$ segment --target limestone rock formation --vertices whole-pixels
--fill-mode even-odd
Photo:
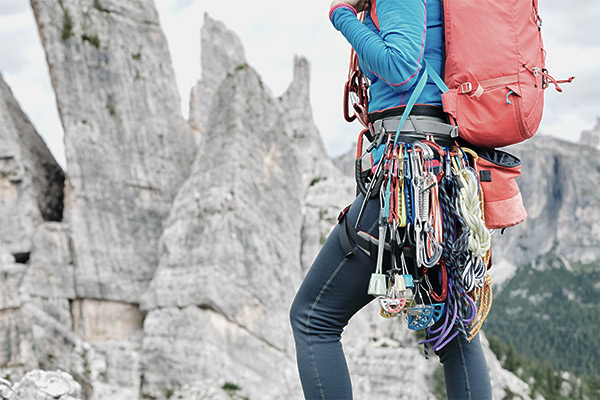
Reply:
[[[62,224],[64,173],[52,156],[43,141],[20,108],[6,84],[0,78],[0,273],[3,278],[0,284],[0,328],[4,334],[0,347],[0,367],[14,369],[17,377],[26,371],[43,366],[50,367],[50,361],[69,365],[74,372],[77,362],[73,360],[71,352],[79,344],[76,336],[70,331],[71,317],[69,301],[75,297],[75,291],[70,244],[66,226]]]
[[[180,112],[178,95],[166,40],[159,25],[157,13],[152,0],[129,2],[109,0],[81,1],[77,0],[31,0],[50,70],[60,116],[65,133],[65,149],[69,174],[67,196],[66,217],[72,228],[77,295],[81,297],[135,303],[149,282],[157,263],[156,243],[161,231],[163,218],[167,215],[173,198],[179,186],[188,175],[194,149],[192,136]]]
[[[49,371],[33,370],[28,373],[14,385],[10,385],[10,382],[0,382],[0,395],[3,399],[10,400],[19,400],[23,399],[32,400],[45,400],[49,399],[64,400],[81,400],[81,386],[75,381],[71,375],[62,371]]]
[[[22,112],[10,89],[0,74],[0,241],[19,263],[27,262],[32,245],[31,237],[36,226],[45,221],[58,221],[62,220],[63,189],[64,173],[52,156],[26,115]]]
[[[189,125],[199,145],[203,133],[209,130],[215,130],[220,128],[209,125],[209,116],[211,101],[217,89],[227,74],[239,67],[243,67],[246,63],[244,51],[240,38],[234,33],[227,29],[224,24],[211,18],[205,13],[201,34],[201,55],[202,77],[191,90],[190,101]]]
[[[256,392],[260,387],[270,399],[280,390],[285,390],[293,373],[290,362],[286,360],[287,334],[281,321],[286,319],[284,304],[289,304],[294,286],[298,282],[301,214],[288,211],[301,209],[298,170],[288,167],[296,164],[292,144],[280,130],[281,121],[275,111],[275,102],[261,88],[260,78],[249,66],[236,71],[222,83],[211,108],[209,124],[221,129],[207,131],[190,176],[176,197],[162,237],[160,265],[141,306],[149,311],[145,325],[146,388],[154,395],[153,385],[164,386],[165,380],[182,379],[218,378],[228,371],[233,376],[245,375]],[[176,339],[170,343],[162,340],[167,328]],[[262,380],[265,372],[273,378],[272,386]],[[197,364],[198,359],[215,360]]]

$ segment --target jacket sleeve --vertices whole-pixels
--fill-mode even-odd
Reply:
[[[358,54],[362,67],[368,71],[367,75],[371,74],[386,82],[389,86],[398,91],[405,91],[411,88],[416,81],[420,70],[425,45],[426,23],[426,6],[424,0],[379,0],[376,4],[376,9],[379,21],[380,34],[374,32],[359,21],[350,8],[342,7],[333,10],[330,17],[333,24],[346,38]]]

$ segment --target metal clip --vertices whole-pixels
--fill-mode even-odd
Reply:
[[[451,131],[450,132],[450,136],[451,138],[455,138],[459,136],[458,130],[458,126],[453,126]]]

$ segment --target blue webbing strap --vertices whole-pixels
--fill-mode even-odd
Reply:
[[[428,64],[425,59],[424,63],[425,65],[430,78],[431,78],[438,87],[442,93],[444,93],[449,90],[449,89],[445,83],[442,79],[433,68],[430,64]]]
[[[422,75],[417,84],[406,105],[401,118],[395,137],[394,142],[394,146],[396,145],[398,138],[403,127],[409,115],[417,101],[425,86],[427,80],[428,74],[427,69],[425,68]]]
[[[406,105],[395,136],[394,145],[396,144],[400,133],[407,119],[423,90],[427,82],[429,76],[443,93],[449,90],[448,88],[441,78],[429,63],[424,58],[423,60],[424,71]]]

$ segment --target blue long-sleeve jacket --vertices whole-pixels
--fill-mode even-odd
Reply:
[[[423,57],[441,75],[443,52],[442,6],[440,0],[376,0],[375,13],[368,12],[364,24],[360,22],[350,8],[342,7],[335,9],[330,16],[333,24],[348,40],[358,55],[361,69],[371,82],[369,112],[378,111],[406,104],[418,79],[423,71]],[[433,81],[429,80],[417,103],[441,106],[441,92]],[[378,20],[379,30],[374,21]]]

